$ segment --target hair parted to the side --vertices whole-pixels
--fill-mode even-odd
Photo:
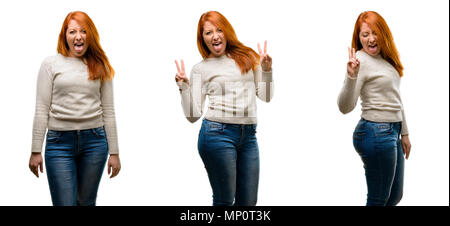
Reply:
[[[101,81],[109,80],[113,78],[115,72],[109,62],[107,57],[104,52],[100,44],[99,39],[99,35],[97,30],[93,22],[89,16],[85,13],[80,11],[75,11],[69,13],[66,17],[63,23],[59,37],[57,47],[57,52],[65,56],[69,56],[70,50],[66,40],[66,34],[68,27],[69,22],[73,20],[77,21],[86,31],[86,40],[88,47],[83,57],[85,58],[87,63],[89,74],[89,80],[101,79]]]
[[[252,49],[244,45],[238,40],[235,32],[232,26],[229,22],[223,15],[216,11],[209,11],[201,15],[198,25],[197,34],[197,44],[199,51],[203,58],[207,58],[211,53],[205,43],[203,39],[203,30],[206,20],[222,30],[226,39],[226,48],[225,53],[233,59],[237,64],[241,70],[242,74],[244,74],[253,69],[254,70],[258,66],[260,59],[259,55]]]
[[[392,34],[386,22],[382,16],[377,13],[373,11],[366,11],[360,14],[355,24],[352,42],[352,48],[359,50],[363,48],[360,41],[359,34],[361,30],[361,25],[364,23],[368,24],[370,28],[376,32],[377,38],[377,44],[381,50],[380,52],[381,56],[393,66],[397,71],[402,78],[403,74],[403,66],[400,60],[399,54],[394,42]]]

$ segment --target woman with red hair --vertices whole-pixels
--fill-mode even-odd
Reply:
[[[404,110],[400,95],[400,79],[403,74],[403,67],[400,61],[398,52],[394,43],[392,35],[386,22],[378,13],[371,11],[360,13],[355,25],[351,49],[349,48],[349,58],[344,85],[339,95],[338,104],[340,111],[345,114],[353,110],[359,97],[361,97],[362,114],[353,134],[353,143],[364,164],[368,192],[366,205],[370,206],[375,205],[397,205],[401,199],[403,194],[404,164],[404,154],[408,160],[411,147],[408,135],[408,129],[405,118]]]
[[[41,153],[45,133],[47,129],[45,153],[45,162],[53,206],[83,205],[95,205],[98,188],[109,151],[108,172],[113,178],[118,174],[121,168],[119,156],[113,98],[113,91],[112,80],[114,71],[100,45],[98,32],[93,22],[85,12],[76,11],[68,14],[65,19],[60,33],[57,48],[58,55],[48,57],[43,61],[38,76],[37,85],[36,106],[33,127],[32,152],[29,163],[30,170],[39,178],[39,171],[43,174],[43,161]]]
[[[183,110],[186,117],[192,123],[198,120],[202,115],[206,96],[209,96],[209,106],[200,131],[198,141],[198,148],[200,156],[205,166],[213,192],[213,205],[235,205],[252,206],[256,205],[259,179],[259,151],[256,136],[256,97],[266,102],[270,101],[273,93],[272,66],[272,59],[267,53],[267,41],[262,51],[258,43],[259,56],[255,51],[239,42],[232,26],[223,15],[215,11],[210,11],[203,14],[200,18],[197,31],[197,45],[203,60],[194,66],[189,80],[186,75],[183,60],[180,65],[175,61],[178,72],[175,78],[180,90]]]

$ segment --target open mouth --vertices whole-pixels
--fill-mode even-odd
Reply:
[[[377,52],[377,47],[378,47],[376,43],[374,44],[370,44],[369,43],[368,48],[371,53],[373,53]]]
[[[221,41],[216,42],[212,43],[212,45],[214,49],[216,52],[220,52],[221,48],[222,50],[223,45]]]
[[[74,50],[77,52],[82,52],[84,49],[84,43],[74,43]]]

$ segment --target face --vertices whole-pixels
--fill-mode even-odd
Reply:
[[[225,54],[226,44],[226,40],[223,31],[208,21],[206,21],[203,27],[203,34],[202,34],[204,42],[210,51],[211,52],[210,57],[219,57]]]
[[[71,20],[68,25],[68,27],[66,31],[66,41],[68,45],[70,50],[69,52],[69,56],[74,57],[82,57],[85,53],[87,51],[88,45],[86,41],[86,31],[77,21],[73,20]]]
[[[362,23],[361,28],[359,35],[360,41],[364,51],[370,55],[373,56],[377,56],[380,52],[381,50],[377,42],[377,36],[376,32],[371,29],[367,23]]]

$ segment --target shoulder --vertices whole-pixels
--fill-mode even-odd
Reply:
[[[59,60],[61,60],[62,55],[58,54],[57,55],[49,56],[45,58],[44,59],[42,62],[43,65],[47,65],[49,66],[55,63]]]
[[[366,62],[370,60],[371,56],[369,55],[365,52],[361,50],[358,50],[356,53],[356,57],[360,62],[364,62],[364,61]]]
[[[203,70],[208,67],[208,64],[206,60],[203,60],[199,62],[194,65],[193,64],[192,71],[193,72],[199,73]]]
[[[61,57],[63,57],[62,55],[58,54],[57,55],[49,56],[45,58],[44,59],[41,64],[41,68],[45,68],[48,72],[52,72],[54,67],[58,64],[59,61],[61,61]]]

